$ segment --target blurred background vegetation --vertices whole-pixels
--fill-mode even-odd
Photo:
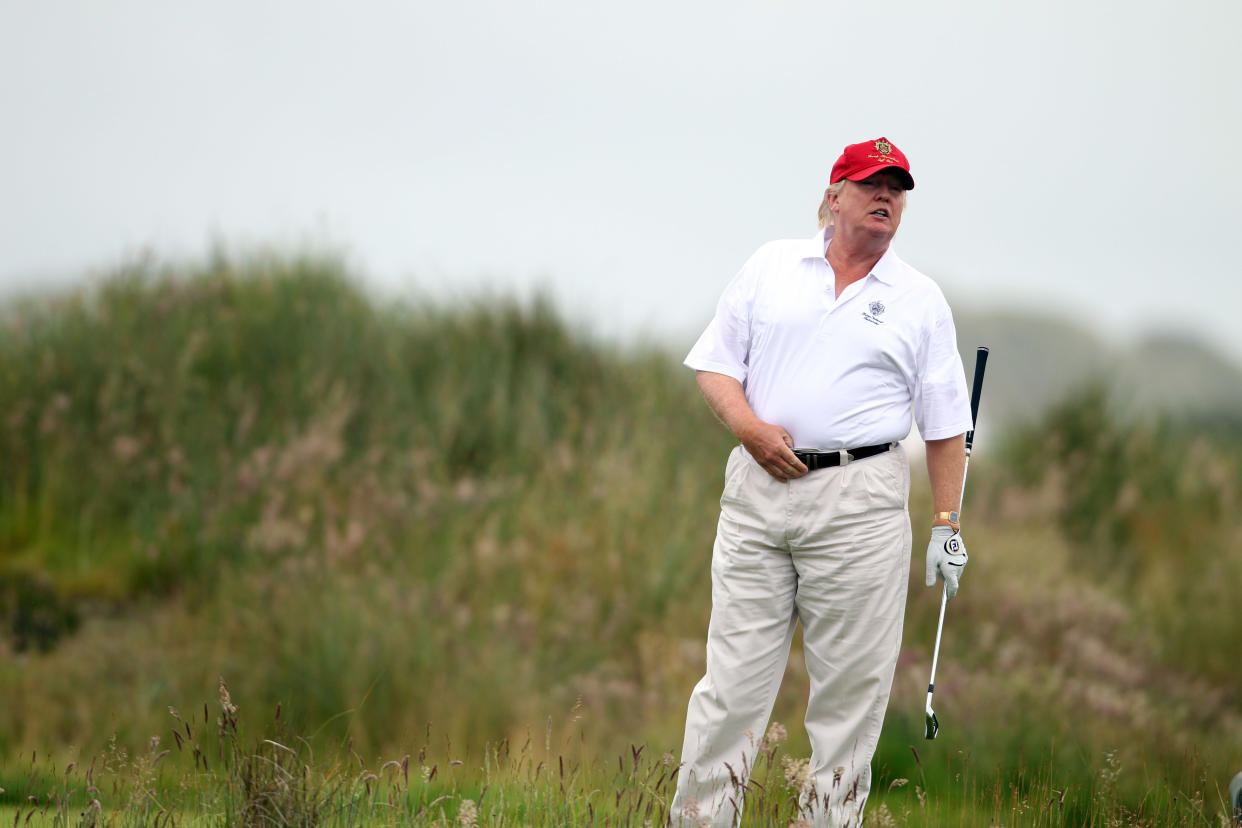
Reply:
[[[114,739],[136,748],[169,729],[168,706],[192,709],[213,698],[222,675],[243,712],[283,708],[288,721],[315,744],[370,756],[401,756],[432,733],[457,746],[573,734],[583,750],[619,753],[631,742],[678,753],[687,695],[701,673],[710,596],[708,563],[729,436],[703,403],[678,354],[653,346],[608,346],[569,324],[547,300],[485,295],[453,304],[376,301],[330,256],[222,256],[198,265],[132,264],[93,288],[13,301],[0,311],[0,758],[36,750],[89,758]],[[993,347],[965,513],[973,565],[951,607],[936,690],[941,739],[924,743],[922,711],[939,595],[920,584],[928,495],[921,467],[911,496],[916,539],[905,642],[876,767],[880,787],[897,778],[948,777],[963,767],[1019,780],[1023,768],[1046,767],[1086,796],[1105,783],[1137,802],[1156,780],[1210,793],[1242,765],[1242,600],[1242,385],[1236,368],[1187,342],[1154,340],[1120,355],[1057,321],[962,314],[958,324],[968,373],[977,343]],[[774,718],[789,726],[791,751],[808,751],[799,724],[808,686],[796,643]]]

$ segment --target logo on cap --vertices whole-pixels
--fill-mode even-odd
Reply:
[[[885,168],[889,168],[902,179],[905,189],[913,189],[914,182],[910,172],[909,163],[902,152],[884,137],[855,144],[847,145],[833,166],[830,176],[830,184],[844,179],[860,181]]]

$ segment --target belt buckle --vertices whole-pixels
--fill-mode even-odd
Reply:
[[[840,466],[846,466],[855,458],[847,451],[842,449],[837,451]]]

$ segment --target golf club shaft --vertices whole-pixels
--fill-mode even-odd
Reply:
[[[934,690],[934,684],[944,620],[948,600],[947,585],[942,592],[942,598],[936,635],[928,692],[928,708],[930,706]],[[959,515],[964,501],[965,482],[968,472],[970,449],[968,444],[963,472],[962,493],[959,499]]]
[[[977,350],[973,383],[971,395],[971,413],[972,425],[965,438],[965,456],[961,491],[959,497],[959,516],[963,506],[966,481],[973,444],[974,432],[985,369],[989,351],[987,347],[981,345]],[[948,598],[947,584],[943,590],[934,648],[926,705],[926,711],[930,720],[934,721],[934,715],[932,706],[936,671]],[[934,738],[936,734],[929,729],[928,738]]]
[[[931,650],[931,676],[928,680],[928,708],[931,709],[931,694],[935,693],[935,668],[940,659],[940,633],[944,631],[944,609],[949,606],[949,586],[945,585],[944,590],[940,592],[940,621],[935,624],[935,649]],[[961,514],[961,506],[966,500],[966,474],[970,468],[970,451],[969,443],[966,452],[966,463],[961,472],[961,497],[958,501],[958,513]]]

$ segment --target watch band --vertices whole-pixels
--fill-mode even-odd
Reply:
[[[951,527],[956,532],[960,532],[960,517],[958,511],[942,511],[934,513],[932,526],[942,525]]]

